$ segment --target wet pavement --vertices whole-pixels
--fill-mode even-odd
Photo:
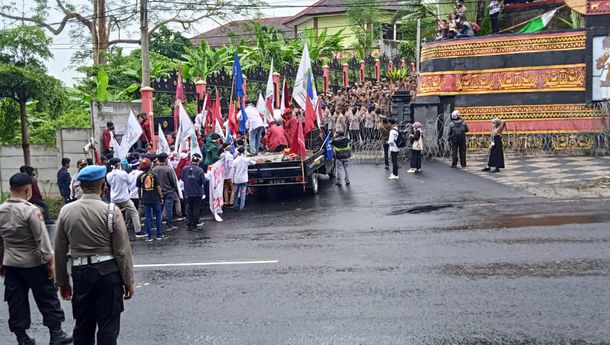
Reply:
[[[351,187],[338,187],[323,179],[318,196],[307,195],[297,188],[267,193],[264,198],[250,199],[244,212],[226,211],[222,224],[207,218],[204,231],[190,233],[181,228],[166,241],[150,243],[134,242],[135,264],[152,266],[136,268],[137,295],[126,304],[119,343],[130,345],[172,344],[500,344],[610,344],[610,201],[601,198],[549,200],[434,162],[425,162],[423,175],[410,175],[401,169],[400,181],[389,181],[384,167],[369,165],[353,166]],[[32,332],[42,344],[49,339],[35,309]],[[11,344],[12,338],[6,327],[0,327],[0,344]],[[0,307],[0,324],[7,325],[6,303]],[[62,303],[69,319],[67,326],[72,327],[70,304]],[[157,264],[189,264],[180,266],[161,266]]]

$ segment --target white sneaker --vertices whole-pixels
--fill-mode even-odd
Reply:
[[[415,173],[416,171],[416,169],[410,169],[406,172],[411,173]]]
[[[399,176],[393,175],[394,174],[390,175],[388,179],[392,180],[399,179]]]

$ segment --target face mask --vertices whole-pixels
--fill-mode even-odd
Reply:
[[[27,194],[26,200],[30,201],[29,200],[31,199],[32,195],[32,190],[30,189],[28,189]]]

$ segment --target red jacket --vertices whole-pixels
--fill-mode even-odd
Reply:
[[[289,146],[290,141],[287,133],[283,128],[276,125],[272,125],[272,126],[268,128],[267,132],[262,142],[269,147],[269,151],[274,152],[278,146],[282,145]]]
[[[140,138],[140,141],[144,143],[149,143],[151,136],[152,138],[148,119],[144,119],[139,121],[142,128],[143,132]]]
[[[288,142],[292,142],[292,139],[296,133],[298,123],[294,116],[292,116],[284,123],[283,128],[287,134]]]
[[[38,183],[32,183],[32,195],[30,199],[30,201],[38,201],[43,200],[41,193],[37,184]]]
[[[111,130],[107,129],[106,129],[103,134],[103,151],[105,152],[110,150],[111,134]]]

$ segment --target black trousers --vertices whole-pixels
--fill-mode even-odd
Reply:
[[[47,265],[43,265],[31,268],[20,268],[5,266],[5,289],[4,300],[8,303],[9,315],[9,328],[11,332],[29,329],[31,324],[30,308],[28,295],[30,288],[39,310],[43,317],[43,325],[50,327],[60,326],[65,319],[64,311],[61,308],[57,293],[57,289],[48,277],[48,272]]]
[[[202,201],[201,197],[188,197],[188,212],[187,210],[188,224],[186,225],[192,226],[196,226],[199,224],[201,204]]]
[[[400,152],[391,152],[392,169],[392,173],[393,175],[398,176],[398,153]]]
[[[492,29],[492,33],[494,33],[494,34],[499,32],[499,16],[500,12],[496,12],[498,13],[492,14],[490,16],[491,25]]]
[[[74,282],[72,304],[75,323],[73,335],[75,345],[95,345],[97,340],[97,345],[116,345],[120,329],[120,314],[124,311],[123,298],[124,289],[116,261],[112,260],[96,264],[84,266],[72,267],[72,277]]]
[[[385,143],[383,144],[384,158],[384,162],[386,167],[390,166],[389,165],[389,144]]]
[[[458,162],[458,153],[459,155],[459,160],[462,167],[466,167],[466,143],[465,141],[463,142],[453,143],[451,146],[451,150],[452,166],[456,166]]]
[[[411,168],[416,169],[421,169],[421,151],[417,150],[411,150],[410,165]]]

